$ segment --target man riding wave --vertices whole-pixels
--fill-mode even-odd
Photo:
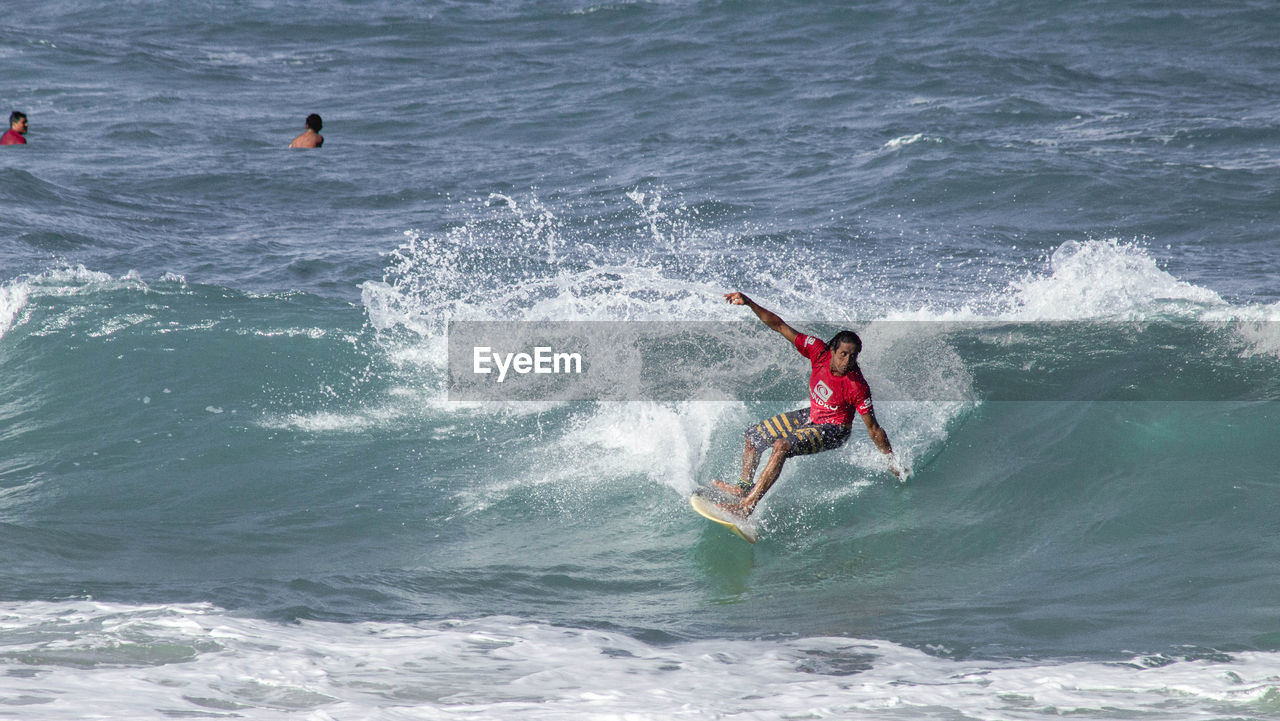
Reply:
[[[843,446],[850,436],[854,415],[861,417],[873,442],[888,458],[890,470],[901,479],[903,472],[894,454],[886,432],[878,423],[872,405],[870,389],[857,363],[857,357],[862,347],[861,339],[852,331],[841,331],[828,342],[798,332],[777,316],[738,291],[724,295],[728,303],[748,306],[764,324],[784,337],[811,362],[809,407],[783,413],[760,422],[747,430],[740,480],[736,485],[714,480],[714,486],[742,500],[723,506],[744,516],[750,515],[761,498],[777,480],[787,458],[830,450]],[[772,448],[772,453],[758,480],[753,480],[761,455],[766,448]]]

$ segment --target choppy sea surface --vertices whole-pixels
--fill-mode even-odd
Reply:
[[[52,0],[9,13],[0,33],[0,108],[29,114],[28,146],[0,150],[0,718],[494,719],[849,718],[912,719],[1280,719],[1280,237],[1280,16],[1270,2],[593,2],[236,1],[92,4]],[[745,339],[712,367],[640,348],[618,377],[666,367],[684,384],[733,369],[736,356],[776,394],[766,399],[463,401],[449,395],[448,328],[453,321],[740,322]],[[686,497],[699,483],[736,474],[746,425],[805,403],[805,363],[721,294],[741,289],[805,331],[860,330],[878,417],[912,473],[900,482],[861,432],[841,450],[791,461],[758,512],[762,540],[752,547],[692,513]],[[324,116],[322,150],[287,150],[309,112]]]

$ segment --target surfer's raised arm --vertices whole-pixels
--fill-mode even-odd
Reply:
[[[790,342],[794,343],[795,339],[799,334],[777,315],[759,305],[741,292],[731,292],[724,295],[726,302],[736,305],[747,305],[765,325],[781,334]]]

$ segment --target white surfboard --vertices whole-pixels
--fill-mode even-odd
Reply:
[[[706,489],[699,488],[690,496],[690,504],[696,512],[709,520],[726,527],[741,538],[753,544],[757,541],[758,536],[754,524],[744,517],[732,512],[715,502],[713,494]]]

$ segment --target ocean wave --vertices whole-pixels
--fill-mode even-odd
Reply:
[[[0,606],[0,654],[11,670],[0,678],[0,705],[19,705],[24,719],[46,721],[83,718],[87,708],[108,716],[146,719],[233,714],[236,718],[265,719],[300,713],[317,720],[362,717],[420,719],[462,716],[478,719],[661,719],[743,715],[759,718],[844,718],[872,715],[952,715],[976,718],[1138,717],[1169,720],[1267,717],[1280,691],[1274,671],[1280,661],[1276,653],[1187,649],[1181,655],[1126,656],[1094,661],[965,661],[884,641],[839,637],[808,637],[778,640],[700,640],[654,645],[616,632],[550,625],[512,616],[405,623],[276,623],[235,616],[210,605],[124,605],[85,601],[6,603]]]
[[[1218,311],[1228,304],[1214,291],[1180,280],[1161,268],[1148,249],[1137,243],[1108,239],[1087,241],[1068,241],[1057,248],[1049,258],[1049,272],[1029,275],[1011,285],[1007,297],[1007,309],[1001,319],[1031,320],[1140,319],[1152,316],[1206,317],[1208,312]]]

